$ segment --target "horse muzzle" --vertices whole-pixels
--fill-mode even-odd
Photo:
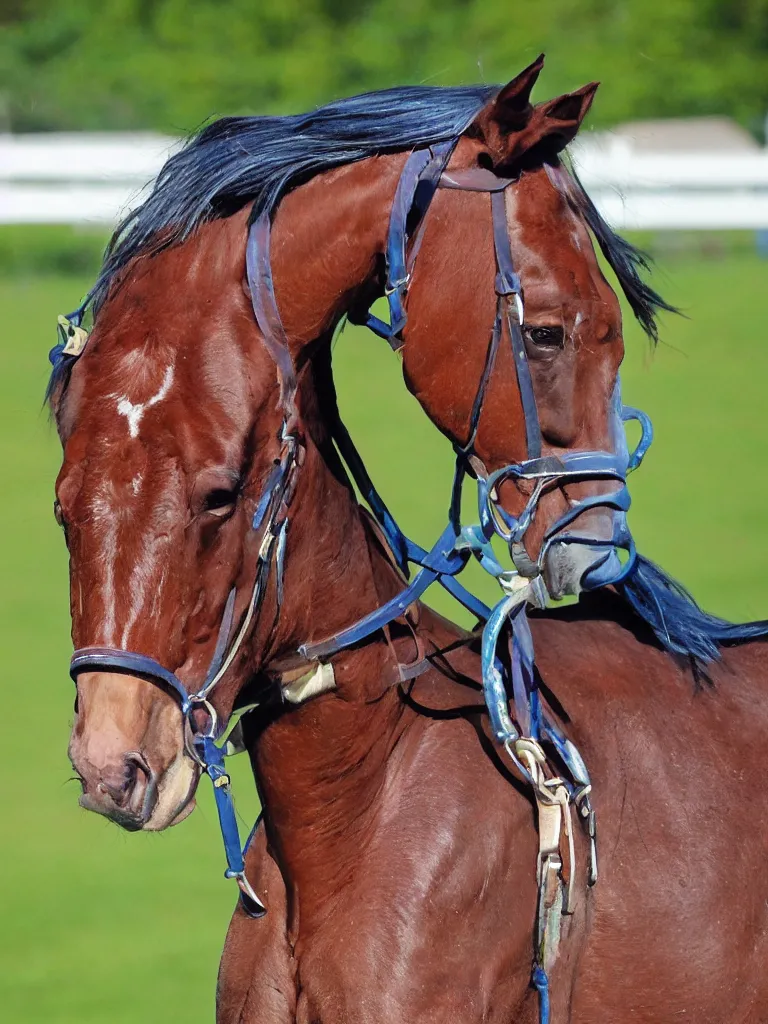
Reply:
[[[103,815],[129,831],[138,831],[144,828],[151,817],[157,802],[158,788],[157,775],[139,752],[131,752],[118,761],[98,767],[84,759],[73,756],[72,762],[83,789],[79,802],[81,807]]]
[[[82,786],[81,806],[110,819],[128,831],[158,831],[178,822],[191,811],[199,770],[184,748],[180,711],[174,700],[143,679],[110,672],[89,671],[79,674],[77,711],[69,747],[69,757]]]

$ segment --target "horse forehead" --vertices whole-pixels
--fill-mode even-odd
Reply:
[[[544,170],[523,174],[512,190],[508,190],[507,199],[508,222],[511,236],[521,261],[521,269],[530,280],[546,282],[560,289],[572,299],[580,294],[610,301],[611,291],[601,272],[586,224],[552,183]]]

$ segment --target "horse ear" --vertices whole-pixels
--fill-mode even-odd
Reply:
[[[591,83],[573,92],[532,107],[528,100],[530,87],[522,103],[523,89],[514,94],[518,97],[516,121],[508,107],[496,108],[502,95],[529,72],[533,72],[529,87],[533,85],[543,62],[542,56],[508,86],[480,112],[474,123],[486,144],[495,168],[506,168],[535,149],[535,159],[552,158],[574,139],[590,107],[599,83]]]
[[[573,92],[561,96],[537,106],[527,130],[538,137],[530,142],[531,146],[546,141],[551,153],[556,154],[573,140],[592,104],[599,83],[592,82]]]
[[[540,54],[531,64],[497,93],[495,97],[484,106],[474,120],[472,126],[476,133],[486,138],[493,135],[522,129],[530,118],[533,108],[530,102],[530,94],[538,78],[544,63],[544,54]]]

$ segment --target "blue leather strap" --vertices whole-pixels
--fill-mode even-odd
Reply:
[[[390,216],[386,253],[387,276],[385,290],[389,305],[390,321],[387,338],[394,349],[398,348],[400,335],[407,319],[404,307],[404,301],[409,279],[407,254],[408,230],[408,221],[418,194],[418,208],[413,212],[421,223],[437,187],[440,176],[457,141],[451,140],[426,149],[416,150],[407,159],[397,186]]]
[[[629,458],[627,469],[627,473],[632,472],[640,466],[653,440],[653,427],[649,416],[641,410],[628,406],[622,406],[621,411],[622,422],[638,421],[641,426],[641,439]]]
[[[482,674],[485,697],[494,736],[502,744],[512,743],[521,735],[538,740],[541,732],[542,722],[534,665],[534,647],[527,616],[526,605],[517,595],[504,597],[494,608],[483,631],[481,649]],[[501,635],[506,628],[511,630],[510,658],[511,666],[512,697],[517,725],[513,724],[509,711],[509,696],[505,681],[505,672],[498,658],[498,648]]]
[[[336,446],[363,497],[383,531],[398,566],[407,577],[409,573],[408,541],[373,484],[362,459],[342,419],[337,415],[332,426],[332,436]]]
[[[424,566],[429,555],[426,550],[408,538],[400,528],[376,489],[358,452],[341,418],[336,416],[332,428],[333,440],[357,487],[383,531],[399,567],[407,579],[410,574],[410,563]],[[479,619],[486,619],[491,610],[452,575],[440,574],[436,580],[453,597]]]
[[[515,715],[523,735],[538,740],[540,736],[541,726],[541,717],[538,691],[534,669],[534,646],[527,615],[526,606],[523,602],[510,616],[510,623],[512,630],[512,641],[510,646],[511,670]]]
[[[549,1024],[550,1018],[549,984],[546,972],[540,964],[536,963],[532,973],[532,983],[538,992],[539,1000],[539,1024]]]
[[[482,674],[485,702],[488,709],[493,735],[499,743],[503,744],[516,741],[520,734],[513,723],[508,710],[509,701],[502,667],[497,658],[497,650],[500,634],[507,624],[510,613],[520,606],[519,598],[515,596],[507,596],[494,607],[483,631],[481,649]]]
[[[228,773],[225,768],[223,752],[209,736],[195,737],[195,745],[205,769],[213,784],[214,796],[222,835],[227,863],[226,877],[234,877],[244,872],[244,863]]]
[[[74,682],[82,672],[115,671],[145,677],[169,690],[178,700],[184,715],[191,709],[190,697],[185,686],[174,673],[164,667],[150,656],[109,647],[88,647],[77,649],[70,662],[70,674]]]
[[[474,446],[479,426],[480,417],[484,403],[487,389],[492,371],[494,367],[500,344],[502,333],[502,319],[501,312],[498,307],[491,336],[487,350],[483,369],[471,412],[467,440],[460,450],[464,454],[469,454]]]
[[[232,586],[225,607],[214,652],[202,689],[204,692],[217,674],[223,662],[228,647],[234,613],[237,590],[236,586]]]
[[[453,576],[463,568],[468,558],[468,553],[457,551],[454,546],[455,537],[451,526],[447,526],[432,549],[421,562],[423,567],[410,584],[398,595],[351,626],[322,641],[305,643],[299,649],[300,654],[309,660],[322,659],[360,642],[402,615],[411,603],[419,598],[430,585],[443,575]]]
[[[250,227],[246,247],[246,271],[255,318],[261,330],[264,343],[277,367],[280,384],[280,398],[288,430],[292,430],[296,417],[295,398],[297,387],[295,368],[275,297],[272,275],[270,253],[271,222],[269,210],[265,210]]]
[[[529,460],[541,456],[542,439],[533,385],[522,333],[521,315],[522,309],[522,290],[519,276],[515,270],[511,250],[506,213],[505,193],[501,191],[491,192],[491,199],[494,245],[497,268],[496,285],[500,315],[502,311],[508,328],[525,424],[527,452]]]
[[[495,287],[496,295],[508,297],[522,294],[522,288],[520,279],[515,269],[511,249],[506,213],[505,191],[501,190],[491,192],[492,227],[497,271]]]

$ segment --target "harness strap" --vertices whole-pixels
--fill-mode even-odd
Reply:
[[[333,441],[362,496],[382,530],[395,557],[396,563],[408,579],[410,564],[424,566],[429,556],[428,552],[405,535],[396,522],[375,487],[344,423],[337,413],[331,427]],[[452,575],[440,574],[436,581],[460,603],[479,619],[485,620],[490,612],[488,607]]]
[[[270,256],[271,220],[269,211],[265,210],[250,227],[246,249],[246,271],[255,318],[261,330],[264,342],[277,368],[280,385],[280,399],[286,421],[286,432],[290,432],[295,425],[297,414],[295,404],[297,385],[295,368],[275,297]]]
[[[179,701],[183,715],[187,714],[191,707],[191,698],[183,684],[174,673],[164,667],[152,657],[138,653],[99,646],[91,646],[76,650],[70,662],[70,675],[74,682],[80,673],[103,670],[117,671],[150,678],[168,689]]]
[[[413,210],[421,223],[439,182],[441,174],[456,144],[455,139],[424,149],[416,150],[408,157],[397,186],[390,216],[386,253],[387,276],[385,291],[389,303],[390,319],[388,341],[396,351],[401,345],[400,333],[407,319],[404,307],[404,299],[409,280],[406,250],[408,235],[408,218]],[[411,260],[411,269],[415,258],[415,252]],[[420,246],[420,237],[415,250]]]
[[[407,274],[409,281],[423,240],[427,222],[426,214],[435,192],[440,186],[442,173],[455,147],[455,141],[434,145],[431,149],[433,156],[420,178],[414,198],[414,207],[410,214],[418,216],[418,224],[412,233],[409,251],[407,257]]]
[[[213,656],[202,689],[204,691],[213,686],[223,664],[233,621],[237,588],[233,585],[228,596],[221,623]]]
[[[479,426],[480,417],[492,371],[494,367],[500,344],[502,332],[502,321],[500,311],[497,307],[494,324],[486,354],[483,369],[470,416],[468,439],[460,450],[461,455],[470,455],[476,439]]]
[[[227,866],[224,877],[236,879],[240,891],[242,900],[251,916],[260,917],[266,913],[266,908],[257,895],[246,877],[244,859],[231,789],[230,777],[226,771],[224,763],[224,752],[217,746],[212,737],[205,736],[198,742],[205,765],[205,770],[212,782],[215,802],[224,844]]]
[[[305,643],[299,647],[300,654],[308,660],[322,659],[360,642],[403,614],[410,604],[419,598],[431,584],[444,575],[453,576],[464,567],[468,559],[468,553],[456,551],[453,545],[454,536],[452,528],[448,526],[421,564],[423,568],[402,592],[351,626],[322,641]]]

